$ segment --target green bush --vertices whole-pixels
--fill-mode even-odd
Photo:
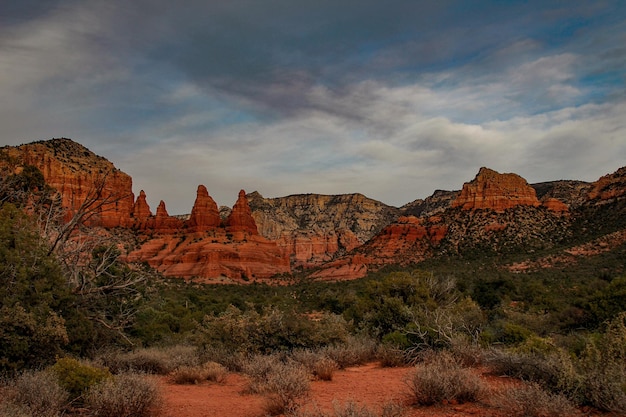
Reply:
[[[89,388],[94,385],[112,377],[111,373],[105,368],[101,368],[82,363],[76,359],[70,358],[61,358],[49,369],[57,378],[61,386],[69,392],[70,396],[74,399],[82,398]]]
[[[198,349],[192,346],[182,345],[173,345],[175,346],[163,347],[141,348],[129,352],[109,351],[102,352],[97,359],[112,372],[116,374],[126,372],[140,372],[144,373],[165,375],[177,368],[183,366],[192,367],[198,365],[200,361]]]
[[[22,211],[11,204],[1,204],[0,209],[0,353],[0,373],[13,373],[26,367],[33,368],[50,364],[68,342],[68,335],[61,311],[72,311],[68,306],[71,296],[56,259],[49,252],[45,242],[39,235],[39,231],[35,222]]]

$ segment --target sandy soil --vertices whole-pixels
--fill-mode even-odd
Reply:
[[[317,407],[323,410],[332,410],[334,402],[344,404],[349,401],[366,406],[372,410],[380,410],[383,405],[392,402],[408,405],[408,389],[404,381],[413,368],[382,368],[377,364],[370,364],[338,371],[334,375],[332,381],[312,381],[310,395],[302,406],[307,407]],[[244,393],[247,383],[246,377],[231,373],[223,384],[207,383],[199,385],[172,385],[163,378],[159,380],[162,385],[165,399],[162,413],[162,417],[263,417],[265,400],[263,396]],[[472,404],[442,404],[430,407],[408,407],[406,417],[424,417],[428,416],[441,417],[479,416],[486,417],[504,417],[504,415],[490,405],[488,397],[481,402]],[[475,371],[480,373],[492,389],[497,390],[518,382],[514,380],[487,375],[479,369]]]

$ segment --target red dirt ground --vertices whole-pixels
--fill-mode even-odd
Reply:
[[[398,368],[382,368],[377,364],[369,364],[338,371],[333,375],[332,381],[312,381],[310,394],[303,407],[318,407],[323,410],[332,410],[333,402],[344,404],[349,401],[366,406],[371,410],[379,411],[383,405],[392,402],[408,405],[408,389],[404,381],[413,368],[406,367]],[[261,417],[265,415],[264,410],[265,399],[262,395],[246,394],[247,379],[239,374],[229,374],[225,382],[220,384],[208,383],[197,385],[172,385],[165,379],[160,379],[163,388],[164,402],[161,417]],[[504,417],[503,413],[490,405],[488,397],[481,402],[470,404],[444,404],[428,407],[408,407],[405,417],[459,417],[463,416]],[[481,370],[477,370],[494,391],[518,383],[514,380],[485,374]]]

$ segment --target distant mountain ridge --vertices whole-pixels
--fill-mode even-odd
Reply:
[[[89,222],[92,227],[130,230],[136,237],[123,256],[130,262],[146,262],[166,275],[204,282],[273,282],[275,278],[299,272],[313,279],[355,279],[385,265],[396,264],[407,265],[438,256],[466,256],[477,253],[528,253],[549,248],[566,248],[578,243],[598,241],[599,236],[610,234],[613,238],[603,240],[620,245],[626,209],[626,167],[604,176],[594,183],[563,180],[531,184],[516,174],[502,174],[484,167],[458,191],[437,190],[429,198],[416,200],[397,209],[357,193],[340,195],[302,194],[276,198],[264,198],[259,192],[245,193],[242,189],[234,208],[218,208],[205,187],[199,185],[196,200],[190,216],[170,216],[162,200],[153,214],[142,190],[135,200],[130,176],[116,169],[113,164],[70,139],[55,139],[0,149],[0,167],[4,173],[19,172],[26,164],[38,167],[48,184],[58,190],[70,217],[86,199],[96,195],[105,201]]]

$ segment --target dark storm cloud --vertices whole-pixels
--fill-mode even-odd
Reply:
[[[480,166],[521,174],[536,182],[560,176],[590,180],[622,165],[624,151],[626,3],[619,1],[508,1],[326,0],[297,2],[292,0],[134,0],[6,0],[0,7],[0,144],[12,144],[59,136],[73,137],[132,175],[137,187],[145,189],[154,206],[163,197],[174,214],[190,210],[197,183],[205,183],[216,200],[230,205],[241,187],[271,196],[303,192],[337,193],[358,191],[391,204],[401,204],[441,188],[458,188],[473,177]]]

